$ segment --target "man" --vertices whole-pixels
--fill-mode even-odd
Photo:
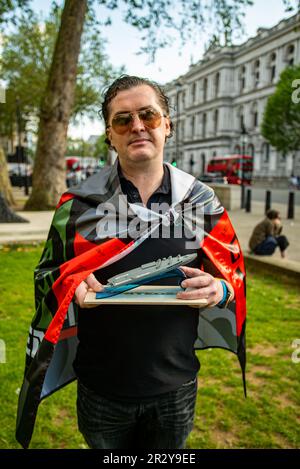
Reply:
[[[31,428],[25,440],[21,430],[25,425],[24,408],[35,404],[21,405],[30,400],[28,389],[37,385],[32,377],[43,350],[51,347],[54,363],[60,347],[66,347],[64,338],[72,335],[70,324],[64,322],[67,307],[70,323],[70,302],[73,297],[78,306],[78,344],[74,365],[78,383],[77,411],[79,428],[91,448],[183,448],[193,425],[197,388],[197,375],[200,365],[194,351],[195,341],[199,341],[197,347],[221,346],[236,352],[244,371],[244,327],[245,323],[244,268],[239,245],[226,213],[210,189],[191,176],[163,162],[164,145],[172,130],[167,97],[156,83],[136,77],[122,76],[113,83],[106,93],[102,108],[108,142],[117,151],[118,159],[113,167],[91,177],[81,185],[63,196],[53,222],[48,241],[60,248],[61,253],[54,261],[50,248],[45,251],[36,272],[37,317],[41,317],[50,310],[55,315],[34,358],[29,364],[20,399],[17,435],[23,446],[29,445]],[[199,314],[199,309],[186,306],[101,306],[86,308],[84,300],[89,289],[101,292],[109,277],[162,257],[191,253],[197,253],[197,258],[190,266],[181,267],[187,277],[183,284],[184,290],[176,296],[180,299],[206,299],[209,307]],[[54,364],[46,374],[43,385],[45,395],[58,386],[62,375],[67,376],[65,364],[71,360],[65,358],[54,385]],[[155,284],[173,284],[170,278]],[[45,295],[45,280],[52,287]],[[178,236],[178,227],[188,228]],[[65,225],[65,235],[56,237]],[[33,322],[32,331],[42,327]],[[198,225],[198,231],[193,231],[193,224]]]
[[[255,254],[260,255],[272,255],[275,251],[277,247],[279,247],[282,259],[285,257],[285,250],[290,245],[285,235],[281,235],[282,230],[282,226],[280,218],[280,214],[277,210],[269,209],[267,212],[265,219],[256,225],[253,231],[249,241],[249,247],[251,251]]]

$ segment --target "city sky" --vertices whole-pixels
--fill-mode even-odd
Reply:
[[[166,83],[187,72],[192,61],[194,63],[200,60],[203,54],[207,36],[200,37],[196,44],[192,41],[185,45],[179,54],[180,44],[176,40],[171,47],[158,51],[155,63],[149,64],[147,55],[137,55],[141,42],[141,36],[139,32],[122,21],[122,12],[114,11],[109,14],[112,19],[112,26],[105,28],[103,34],[108,40],[106,52],[112,65],[118,67],[124,64],[127,74],[143,76],[154,80],[162,84]],[[285,12],[283,0],[254,0],[254,5],[246,9],[245,22],[245,34],[235,43],[240,43],[255,35],[258,27],[272,27],[282,19],[292,14]],[[68,134],[74,138],[82,138],[86,139],[93,134],[101,134],[103,130],[102,122],[92,122],[84,119],[77,127],[70,126]],[[51,4],[51,0],[35,0],[31,3],[36,11],[46,13]],[[97,7],[96,11],[99,18],[103,18],[105,10],[101,7]],[[291,2],[295,6],[296,0]]]

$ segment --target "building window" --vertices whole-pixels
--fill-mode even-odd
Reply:
[[[180,141],[181,137],[181,121],[177,120],[179,121],[176,121],[175,126],[175,131],[178,135],[178,138]]]
[[[244,111],[243,106],[240,106],[237,110],[237,124],[236,128],[239,133],[244,127]]]
[[[204,78],[203,83],[203,101],[205,102],[207,99],[207,94],[208,82],[207,78]]]
[[[180,91],[177,91],[176,108],[177,114],[179,114],[181,112],[182,108],[181,98],[182,94]]]
[[[269,63],[270,71],[270,82],[272,83],[274,80],[276,76],[276,54],[277,53],[273,52],[270,57],[270,65]]]
[[[244,128],[244,116],[242,113],[240,116],[240,130],[243,130]]]
[[[183,108],[182,103],[182,92],[178,91],[177,94],[177,103],[178,107],[177,112],[179,113],[181,112]]]
[[[176,120],[175,125],[175,132],[178,136],[178,139],[180,139],[180,121],[178,120]]]
[[[206,113],[204,113],[202,119],[202,138],[205,138],[206,136],[206,131],[207,117]]]
[[[206,160],[205,155],[203,152],[201,155],[201,170],[202,170],[201,174],[205,174],[206,170]]]
[[[240,70],[240,91],[243,91],[246,85],[246,67],[244,66],[242,66]]]
[[[184,121],[182,121],[180,126],[181,132],[180,131],[181,139],[182,140],[184,140],[185,135],[184,134]]]
[[[251,114],[252,112],[252,126],[254,129],[258,127],[258,112],[257,103],[254,103],[252,107]]]
[[[257,108],[253,114],[253,125],[255,129],[258,125],[258,115]]]
[[[193,172],[194,162],[195,164],[193,154],[191,154],[190,157],[189,166],[190,164],[190,171],[191,173]]]
[[[294,44],[291,44],[287,47],[286,52],[286,61],[288,64],[288,66],[293,66],[294,64],[294,54],[295,48]]]
[[[212,158],[215,158],[217,156],[217,152],[215,151],[213,151],[212,156]]]
[[[220,73],[218,72],[215,76],[214,85],[215,97],[218,97],[219,91],[220,77]]]
[[[197,136],[201,135],[201,118],[202,116],[200,112],[199,114],[198,112],[196,121],[197,125],[196,132]]]
[[[214,112],[214,133],[217,134],[218,130],[218,123],[219,113],[217,109]]]
[[[252,156],[253,159],[254,157],[255,149],[253,144],[249,144],[248,146],[247,153],[248,151],[248,155]]]
[[[259,84],[260,78],[260,60],[256,60],[254,64],[254,84],[256,88]]]
[[[191,127],[191,136],[192,140],[194,138],[195,128],[195,116],[192,116],[190,121]]]
[[[191,103],[192,105],[196,103],[196,89],[197,85],[196,82],[192,84],[192,91],[191,95],[192,101]]]
[[[262,158],[264,163],[268,163],[269,162],[270,152],[270,147],[269,143],[265,142],[262,146]]]
[[[234,154],[241,154],[241,149],[240,145],[235,145],[234,150]]]
[[[286,161],[286,152],[282,151],[284,152],[280,152],[280,162],[281,162],[285,163]]]

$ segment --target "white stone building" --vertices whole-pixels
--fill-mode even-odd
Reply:
[[[282,155],[269,145],[260,134],[260,127],[267,98],[273,93],[280,74],[289,64],[300,64],[300,41],[299,16],[296,15],[288,19],[283,20],[270,29],[259,28],[255,37],[251,38],[241,45],[208,50],[201,61],[191,66],[188,72],[166,85],[165,90],[171,101],[171,114],[176,130],[173,137],[167,143],[165,157],[167,161],[177,160],[178,167],[199,176],[205,172],[208,161],[215,156],[244,152],[254,157],[254,179],[283,181],[293,173],[300,175],[300,153]],[[242,143],[241,129],[243,124],[247,132],[247,142]]]

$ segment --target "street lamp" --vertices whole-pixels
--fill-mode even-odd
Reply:
[[[17,126],[18,140],[18,144],[16,148],[17,161],[18,167],[18,171],[19,187],[23,186],[22,185],[21,178],[21,172],[22,152],[22,119],[20,106],[20,102],[19,98],[16,98],[16,112]]]
[[[24,182],[24,192],[27,197],[29,195],[29,191],[28,168],[28,156],[27,152],[28,148],[28,142],[26,134],[25,133],[24,142],[24,161],[25,165]]]
[[[248,133],[246,130],[244,123],[242,122],[241,136],[242,156],[241,154],[240,165],[240,169],[241,189],[241,208],[243,209],[245,206],[245,195],[244,176],[244,158],[243,160],[246,150],[246,145],[248,141]]]

